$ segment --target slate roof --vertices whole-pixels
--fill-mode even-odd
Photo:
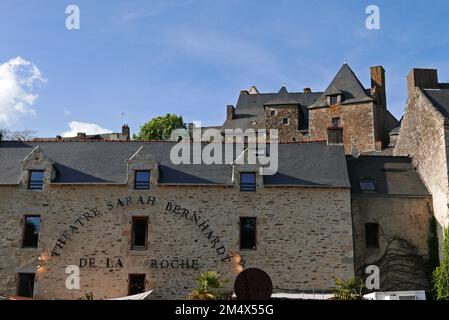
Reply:
[[[443,116],[449,119],[449,84],[439,84],[440,88],[441,89],[422,89],[425,94],[436,108],[443,114]]]
[[[39,146],[47,157],[55,162],[56,176],[52,183],[92,183],[101,184],[105,183],[118,184],[126,183],[126,162],[142,145],[144,153],[150,153],[159,161],[160,177],[159,183],[172,184],[199,184],[232,185],[232,166],[228,164],[218,165],[173,165],[169,159],[170,151],[175,142],[139,142],[135,141],[125,142],[37,142],[1,141],[0,146],[0,184],[18,184],[21,170],[21,162],[35,147]],[[315,187],[339,187],[350,188],[344,152],[342,146],[328,146],[324,143],[316,143],[286,144],[279,144],[279,169],[276,175],[265,177],[265,184],[270,185],[289,185]]]
[[[328,87],[324,92],[319,98],[310,108],[327,107],[327,96],[339,93],[343,94],[342,104],[349,104],[356,103],[373,101],[372,97],[369,96],[367,89],[365,89],[352,70],[349,65],[345,63],[338,72]]]
[[[383,195],[408,196],[430,196],[430,195],[419,175],[414,169],[410,159],[406,157],[380,156],[366,156],[365,155],[357,158],[347,157],[347,161],[350,179],[352,187],[352,193],[358,194],[362,193],[359,183],[360,179],[370,179],[374,181],[376,188],[376,195]]]

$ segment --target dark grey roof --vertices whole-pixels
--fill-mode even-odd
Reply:
[[[299,130],[308,130],[308,107],[314,103],[322,93],[321,92],[309,93],[296,93],[281,92],[277,93],[271,93],[255,94],[241,93],[238,100],[235,110],[235,115],[234,119],[225,121],[222,129],[235,129],[239,128],[244,129],[250,128],[257,129],[265,129],[265,111],[264,107],[267,103],[271,104],[280,98],[281,105],[285,105],[286,100],[290,104],[298,104],[304,118],[299,125]]]
[[[160,176],[159,183],[188,184],[232,184],[232,166],[227,164],[219,165],[173,165],[169,158],[171,148],[175,143],[169,142],[24,142],[2,141],[0,145],[0,184],[17,184],[20,178],[21,162],[35,147],[39,146],[44,154],[55,162],[54,166],[57,172],[53,183],[124,183],[126,178],[126,160],[136,153],[139,148],[143,146],[143,152],[152,154],[159,162]],[[279,144],[279,169],[276,175],[265,178],[267,185],[274,184],[283,184],[316,187],[320,186],[349,187],[344,151],[342,147],[328,146],[324,143],[307,143],[303,144]]]
[[[449,84],[440,84],[440,89],[423,89],[423,91],[432,103],[443,115],[445,117],[449,120]]]
[[[327,107],[327,96],[338,93],[342,93],[343,97],[342,104],[347,104],[374,101],[367,93],[368,92],[363,86],[349,66],[345,63],[338,72],[328,87],[325,91],[320,97],[310,108]]]
[[[357,158],[348,157],[347,160],[350,179],[353,193],[362,193],[359,184],[360,179],[370,179],[374,181],[376,188],[376,194],[385,195],[412,196],[429,196],[430,194],[418,174],[414,169],[410,159],[406,157],[378,156],[361,156]]]

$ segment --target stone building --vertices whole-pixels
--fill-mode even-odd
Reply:
[[[314,92],[309,88],[305,88],[303,92],[290,92],[284,87],[277,93],[261,93],[254,87],[249,91],[241,91],[236,107],[232,106],[227,106],[227,117],[222,129],[248,128],[257,129],[277,129],[279,133],[279,141],[284,142],[321,141],[329,140],[334,144],[342,144],[345,148],[345,152],[349,154],[355,150],[359,152],[367,152],[380,151],[389,146],[389,134],[392,129],[398,126],[398,122],[387,109],[387,104],[385,82],[385,72],[382,66],[378,66],[370,68],[371,80],[371,87],[367,89],[363,86],[347,63],[343,65],[324,92]]]
[[[422,178],[433,198],[433,210],[438,223],[438,228],[440,243],[443,238],[443,229],[449,225],[449,217],[448,210],[449,204],[448,155],[447,151],[449,146],[449,83],[439,83],[437,70],[431,69],[413,69],[407,77],[408,91],[408,97],[407,104],[394,151],[395,155],[412,157],[414,166]]]

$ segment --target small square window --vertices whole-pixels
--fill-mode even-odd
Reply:
[[[329,97],[330,99],[330,105],[337,105],[338,103],[338,95],[333,95]]]
[[[31,170],[29,174],[29,178],[28,189],[33,190],[42,190],[43,188],[44,171],[40,170]]]
[[[147,248],[148,236],[148,218],[146,217],[133,217],[132,224],[132,238],[131,249],[134,250],[144,250]]]
[[[334,117],[336,118],[332,118],[332,127],[337,128],[339,128],[341,125],[341,121],[340,117]]]
[[[24,223],[22,241],[22,247],[25,248],[37,248],[38,246],[40,227],[40,216],[25,216]]]
[[[369,179],[362,179],[359,181],[360,189],[362,192],[371,193],[375,193],[376,191],[376,189],[374,181]]]
[[[240,176],[240,190],[243,192],[255,192],[256,190],[256,174],[252,172],[250,173],[241,173]]]
[[[365,224],[365,235],[366,247],[369,248],[379,248],[379,225],[376,223],[369,223]]]
[[[283,118],[282,122],[284,126],[285,125],[288,125],[289,123],[289,118]]]
[[[146,190],[150,189],[150,177],[151,175],[149,170],[144,170],[146,171],[141,170],[143,171],[135,171],[135,183],[134,188],[137,190]]]
[[[134,295],[142,293],[146,292],[145,291],[145,287],[146,275],[144,274],[130,274],[129,277],[128,295]]]
[[[244,218],[240,218],[240,249],[243,250],[256,250],[257,244],[257,237],[256,233],[257,225],[257,218],[253,217],[242,217]]]
[[[276,110],[271,110],[271,116],[276,116]]]

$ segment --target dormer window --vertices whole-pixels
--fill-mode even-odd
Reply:
[[[372,179],[368,179],[365,178],[361,179],[359,180],[360,190],[365,193],[375,193],[376,191],[376,189],[374,181]]]
[[[256,173],[252,172],[246,172],[240,174],[240,190],[243,192],[255,192],[256,190]]]
[[[149,190],[150,188],[150,179],[151,173],[150,175],[150,170],[137,170],[139,171],[135,171],[135,176],[134,189],[137,190]]]
[[[29,174],[29,178],[28,189],[33,190],[41,190],[43,189],[44,171],[42,170],[31,170]]]
[[[331,106],[337,105],[341,104],[342,99],[342,95],[340,94],[332,94],[327,96],[328,101],[328,105]]]

